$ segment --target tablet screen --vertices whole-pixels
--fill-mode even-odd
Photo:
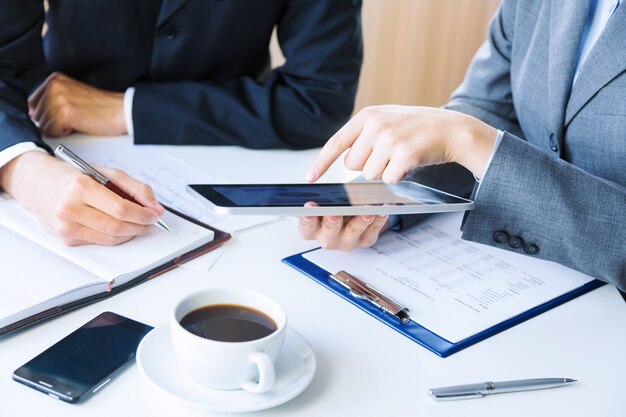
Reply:
[[[217,185],[192,185],[191,188],[218,206],[231,207],[301,207],[308,202],[314,202],[323,207],[355,206],[398,205],[416,205],[468,203],[466,200],[412,182],[404,181],[398,184],[387,184],[380,182],[365,182],[322,184],[239,184]]]

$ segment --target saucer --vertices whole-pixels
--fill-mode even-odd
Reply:
[[[293,329],[288,328],[284,344],[276,364],[276,383],[270,391],[260,394],[251,393],[244,390],[219,390],[206,387],[194,381],[178,364],[171,340],[169,323],[154,329],[145,336],[138,347],[136,358],[140,371],[147,380],[161,390],[177,399],[190,405],[212,411],[227,412],[246,412],[267,409],[287,402],[305,390],[312,380],[316,369],[316,361],[314,353],[307,340]]]

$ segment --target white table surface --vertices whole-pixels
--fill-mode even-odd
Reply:
[[[144,380],[136,365],[132,365],[106,387],[83,404],[73,405],[55,400],[11,380],[12,371],[53,343],[101,312],[108,310],[157,326],[166,322],[171,308],[181,297],[198,290],[223,286],[249,288],[272,296],[286,308],[290,325],[310,342],[317,356],[318,370],[310,387],[295,399],[279,407],[248,415],[271,416],[477,416],[626,416],[626,305],[614,287],[605,286],[444,359],[440,358],[355,308],[310,279],[281,262],[284,257],[316,246],[298,238],[296,219],[286,218],[241,232],[208,272],[179,268],[114,297],[0,339],[0,416],[202,416],[221,415],[190,407],[164,395]],[[244,182],[301,182],[315,151],[255,151],[226,147],[164,147],[173,154],[215,177]],[[536,377],[572,377],[581,381],[573,386],[556,389],[494,396],[482,399],[448,402],[433,402],[426,394],[428,388],[463,383]],[[340,181],[353,177],[337,163],[328,179]]]

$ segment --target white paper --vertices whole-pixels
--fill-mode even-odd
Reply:
[[[2,239],[3,249],[0,253],[0,263],[2,267],[2,289],[0,293],[0,328],[52,307],[92,294],[101,292],[105,286],[101,279],[90,273],[39,246],[34,244],[29,240],[0,226],[0,235]]]
[[[45,230],[39,223],[35,216],[21,207],[15,200],[6,197],[0,200],[0,223],[45,248],[98,276],[108,282],[117,278],[117,284],[122,283],[127,276],[135,277],[197,247],[212,240],[214,236],[213,231],[187,221],[168,212],[161,218],[171,228],[172,232],[166,232],[154,227],[152,231],[145,235],[137,237],[125,243],[115,246],[88,245],[73,247],[66,246],[63,242]]]
[[[409,308],[411,319],[449,341],[455,343],[581,286],[594,279],[585,275],[554,263],[548,262],[461,240],[459,231],[450,230],[450,224],[459,224],[457,220],[451,223],[450,219],[460,219],[457,213],[440,216],[402,233],[387,233],[371,248],[357,250],[350,253],[318,249],[303,256],[331,273],[345,270]]]
[[[190,216],[204,223],[230,233],[273,220],[273,217],[261,216],[231,216],[217,215],[211,211],[201,202],[186,191],[187,184],[194,184],[228,182],[223,180],[217,180],[189,166],[178,159],[167,154],[156,146],[144,145],[133,145],[132,139],[128,137],[111,138],[110,140],[93,140],[71,137],[63,140],[63,144],[83,159],[90,163],[123,170],[135,178],[150,185],[161,203]],[[51,146],[59,145],[59,141],[50,141]]]
[[[221,245],[221,246],[203,255],[185,263],[180,266],[183,268],[203,272],[210,270],[211,268],[217,261],[222,254],[230,245]]]

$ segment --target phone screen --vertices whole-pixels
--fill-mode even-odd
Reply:
[[[90,393],[108,379],[115,371],[134,358],[136,350],[141,340],[152,328],[146,325],[110,312],[105,312],[93,319],[15,371],[13,376],[15,380],[69,402],[76,402],[86,394]]]

